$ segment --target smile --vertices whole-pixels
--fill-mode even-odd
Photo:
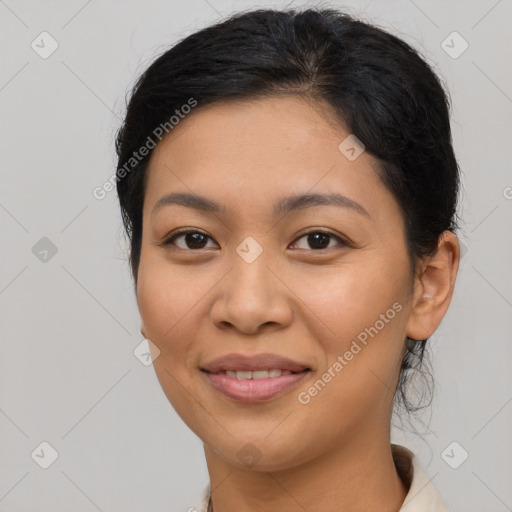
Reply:
[[[242,370],[232,371],[230,370],[218,372],[217,375],[222,374],[240,380],[254,379],[256,380],[263,379],[280,377],[282,375],[289,375],[294,373],[288,370],[274,369],[267,370],[247,371]]]
[[[299,372],[292,372],[288,370],[270,369],[272,370],[244,371],[223,371],[216,373],[203,372],[206,376],[210,385],[218,392],[227,397],[235,401],[245,403],[251,403],[264,402],[283,395],[298,385],[298,383],[308,375],[311,371],[307,370]]]

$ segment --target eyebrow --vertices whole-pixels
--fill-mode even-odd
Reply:
[[[297,211],[316,206],[338,206],[351,209],[361,214],[371,218],[368,212],[363,206],[351,199],[341,194],[332,192],[330,193],[296,194],[281,198],[274,205],[274,215],[285,215],[292,212]],[[158,210],[165,206],[174,204],[196,209],[202,211],[215,213],[224,211],[225,207],[214,201],[208,198],[194,194],[184,193],[171,193],[163,196],[156,202],[152,209],[151,215],[155,214]]]

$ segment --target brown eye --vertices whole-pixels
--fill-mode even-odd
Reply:
[[[180,249],[187,250],[196,250],[205,248],[205,245],[210,237],[204,233],[197,231],[190,230],[186,231],[183,231],[176,233],[166,240],[162,245],[167,246],[171,245],[175,246]],[[178,244],[175,241],[179,239],[183,239],[183,241]]]
[[[338,245],[347,246],[348,244],[344,242],[341,238],[331,233],[320,231],[315,231],[313,232],[307,233],[301,236],[298,240],[305,238],[307,243],[308,247],[300,247],[298,248],[309,250],[317,250],[333,248],[328,246],[333,239],[338,242]],[[297,242],[294,244],[297,245]]]

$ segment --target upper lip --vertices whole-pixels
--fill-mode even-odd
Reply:
[[[310,368],[306,365],[302,364],[285,357],[268,353],[264,353],[255,355],[229,354],[218,358],[202,366],[201,369],[211,373],[217,373],[223,371],[252,371],[272,369],[288,370],[292,372],[301,372]]]

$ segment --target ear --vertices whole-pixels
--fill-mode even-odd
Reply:
[[[407,323],[406,334],[409,338],[416,340],[423,340],[429,337],[435,332],[446,312],[453,294],[460,256],[460,249],[458,240],[455,234],[449,231],[444,231],[440,237],[436,253],[420,263],[415,279],[411,314]]]

